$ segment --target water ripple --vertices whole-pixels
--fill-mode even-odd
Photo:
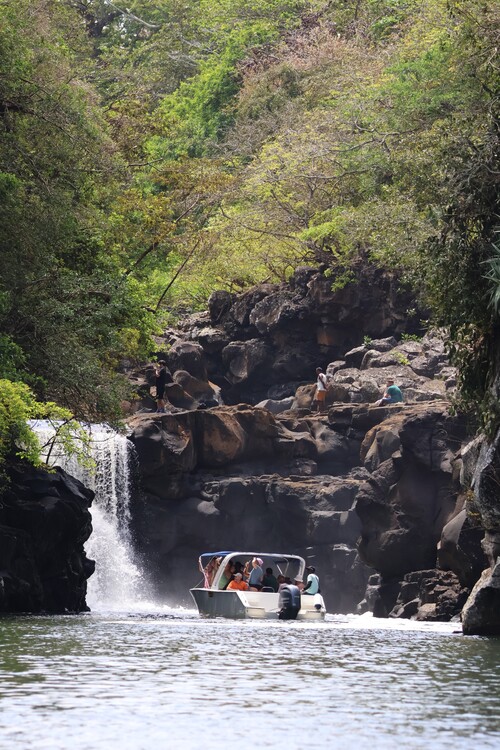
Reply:
[[[451,745],[460,750],[498,747],[500,740],[500,696],[498,692],[500,640],[457,636],[456,626],[390,622],[351,617],[331,618],[325,623],[238,622],[200,619],[189,612],[172,611],[51,618],[11,618],[0,621],[0,732],[9,749],[92,750],[149,750],[157,745],[192,750],[279,748],[301,750],[311,742],[342,750],[405,748],[443,750]]]

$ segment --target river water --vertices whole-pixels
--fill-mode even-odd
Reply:
[[[94,425],[93,437],[96,472],[91,477],[60,454],[56,460],[97,492],[92,510],[94,531],[87,545],[88,556],[96,561],[96,574],[90,579],[87,599],[93,612],[75,616],[41,617],[5,617],[0,620],[0,750],[196,750],[252,750],[256,749],[303,750],[311,746],[341,750],[443,749],[464,750],[500,747],[500,640],[461,636],[459,625],[380,620],[367,616],[328,616],[325,623],[208,620],[193,611],[163,607],[150,603],[150,587],[133,550],[127,524],[129,519],[129,444],[124,438]],[[49,426],[38,424],[39,432],[46,434]]]
[[[3,618],[0,622],[0,748],[18,749],[77,750],[146,750],[168,748],[213,750],[267,748],[298,750],[312,746],[351,750],[405,748],[439,749],[496,748],[500,747],[500,640],[461,636],[458,625],[376,620],[368,616],[328,616],[324,623],[203,620],[193,611],[146,607],[142,611],[114,612],[99,611],[77,616]]]

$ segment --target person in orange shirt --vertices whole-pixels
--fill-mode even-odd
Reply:
[[[249,589],[249,584],[244,581],[241,573],[236,573],[233,580],[229,583],[226,590],[240,590],[245,591]]]

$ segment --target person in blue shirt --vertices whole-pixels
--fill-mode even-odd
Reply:
[[[399,387],[395,385],[393,380],[387,380],[387,385],[383,397],[376,402],[376,406],[381,406],[387,404],[392,404],[399,403],[403,402],[403,396],[401,391]]]
[[[250,590],[260,590],[262,587],[262,582],[264,574],[262,569],[263,561],[261,558],[253,558],[251,562],[252,568],[249,572],[249,563],[247,562],[245,566],[244,573],[244,577],[248,577],[248,583],[250,587]]]
[[[315,567],[313,566],[306,567],[306,571],[308,574],[306,583],[301,593],[308,595],[314,595],[320,592],[319,579],[315,571]]]

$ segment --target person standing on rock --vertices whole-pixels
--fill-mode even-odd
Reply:
[[[166,367],[166,362],[163,360],[159,360],[158,365],[155,371],[155,377],[157,409],[155,413],[165,413],[165,404],[164,395],[167,382],[172,382],[172,378]]]
[[[399,387],[394,384],[394,380],[390,379],[387,382],[387,386],[382,398],[378,400],[375,404],[377,406],[382,406],[386,404],[403,403],[403,396],[401,391]]]
[[[327,379],[325,374],[319,366],[316,370],[316,374],[317,378],[316,383],[316,389],[313,403],[316,402],[316,410],[319,412],[323,411],[323,408],[325,404],[327,387]]]

